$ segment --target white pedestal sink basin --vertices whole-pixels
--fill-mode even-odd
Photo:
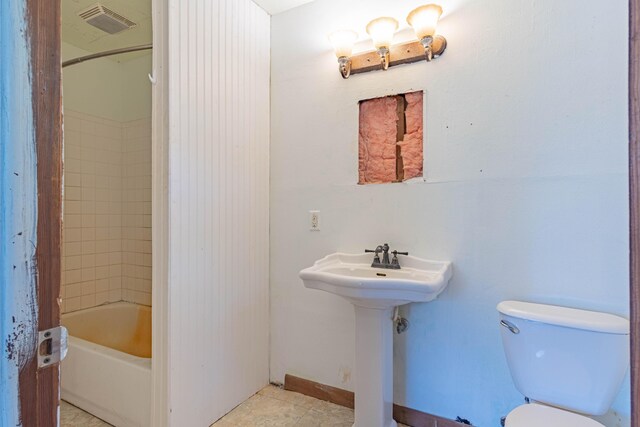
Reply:
[[[323,290],[344,297],[354,305],[356,318],[355,415],[355,427],[396,427],[396,422],[392,419],[393,396],[393,336],[392,311],[397,306],[413,302],[425,302],[434,300],[446,287],[452,275],[451,263],[425,260],[411,256],[400,257],[401,270],[384,269],[371,267],[372,258],[371,254],[353,254],[335,253],[315,262],[313,266],[301,271],[300,276],[307,288]]]

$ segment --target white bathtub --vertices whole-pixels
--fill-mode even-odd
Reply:
[[[118,427],[150,426],[151,366],[151,308],[130,303],[118,302],[62,315],[62,323],[69,331],[68,353],[61,367],[61,386],[63,399]]]

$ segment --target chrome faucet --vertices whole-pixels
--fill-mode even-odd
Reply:
[[[408,255],[408,252],[400,252],[396,250],[392,251],[393,257],[390,261],[389,256],[389,251],[390,247],[386,242],[382,245],[378,245],[375,250],[365,249],[365,253],[374,253],[374,258],[371,267],[375,268],[392,269],[401,269],[397,255]],[[381,262],[379,255],[381,252],[383,255]]]
[[[379,253],[382,252],[382,246],[377,246],[375,250],[365,249],[365,253],[375,253],[374,258],[371,266],[373,267],[377,267],[381,264],[379,256]]]

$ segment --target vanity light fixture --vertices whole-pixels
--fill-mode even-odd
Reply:
[[[379,55],[384,70],[388,69],[390,61],[390,47],[392,43],[394,35],[398,27],[398,21],[390,17],[381,17],[370,21],[366,28],[367,33],[372,37],[374,45]]]
[[[442,13],[442,9],[439,5],[433,4],[420,6],[410,12],[407,17],[407,21],[414,30],[416,36],[425,49],[426,60],[430,62],[433,58],[433,48],[432,48],[434,37],[440,37],[444,42],[445,47],[446,45],[446,40],[441,36],[435,36],[436,28],[439,19]]]
[[[390,67],[398,65],[422,61],[430,61],[443,54],[447,46],[447,40],[442,36],[435,33],[439,19],[443,12],[441,7],[436,4],[427,4],[417,7],[407,15],[407,22],[414,30],[417,40],[395,45],[392,44],[395,33],[399,25],[397,20],[391,17],[382,17],[372,20],[366,27],[366,31],[371,37],[376,50],[352,55],[352,48],[358,37],[355,32],[342,30],[332,33],[329,38],[333,45],[339,64],[340,73],[345,80],[352,74],[362,73],[381,69],[386,70]]]
[[[358,38],[358,34],[356,32],[349,30],[339,30],[329,34],[329,40],[333,45],[336,56],[338,58],[339,68],[341,74],[344,79],[348,78],[351,72],[351,57],[353,46]]]

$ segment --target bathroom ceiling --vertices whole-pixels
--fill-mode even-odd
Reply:
[[[152,39],[152,21],[151,0],[62,0],[62,41],[92,53],[118,48],[151,43]],[[97,3],[97,2],[109,8],[137,24],[134,28],[111,35],[88,24],[77,15],[78,12]],[[269,14],[273,15],[313,1],[314,0],[253,0]],[[140,56],[145,53],[132,53],[124,55],[118,55],[117,60],[122,61]]]
[[[86,23],[78,16],[77,12],[96,4],[98,0],[62,0],[62,41],[70,44],[92,53],[129,46],[152,43],[152,29],[151,0],[101,0],[98,2],[136,23],[136,27],[111,35]],[[124,55],[119,55],[119,60],[124,60],[139,56],[140,52]]]
[[[274,15],[296,7],[313,1],[315,0],[252,0],[261,7],[271,15]]]

